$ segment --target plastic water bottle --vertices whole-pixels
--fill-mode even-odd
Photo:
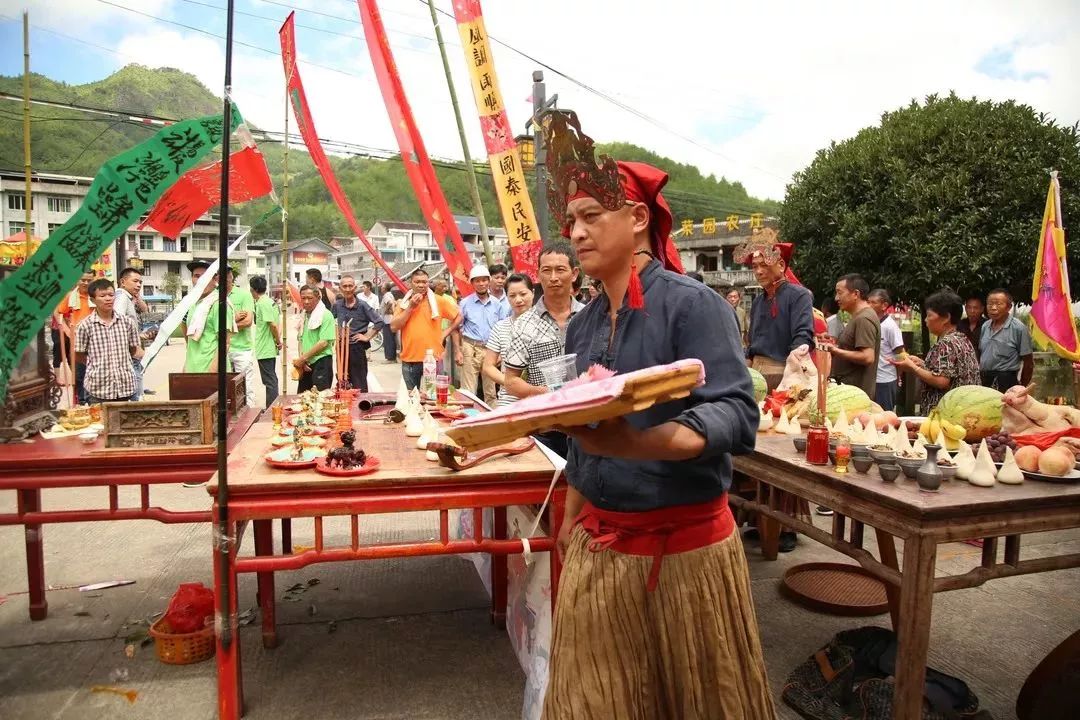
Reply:
[[[422,395],[429,399],[434,399],[436,390],[437,362],[432,349],[427,349],[423,361],[423,372],[420,391]]]

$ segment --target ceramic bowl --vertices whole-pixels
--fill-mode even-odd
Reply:
[[[957,467],[955,464],[949,465],[944,465],[938,464],[938,468],[942,475],[942,480],[950,480],[954,478],[957,471]]]
[[[873,460],[880,464],[896,464],[896,455],[894,450],[880,450],[870,449],[870,455]]]
[[[97,431],[93,431],[89,432],[85,432],[78,435],[79,440],[84,444],[92,444],[96,442],[98,438],[99,434]]]
[[[858,473],[863,474],[867,473],[874,463],[873,459],[869,457],[853,457],[851,463]]]
[[[807,438],[802,436],[793,436],[792,439],[793,444],[797,452],[802,453],[806,452]]]
[[[902,468],[904,475],[910,479],[916,479],[918,468],[921,467],[924,461],[921,459],[898,458],[898,465]]]
[[[894,482],[899,475],[902,469],[899,465],[891,464],[883,464],[878,466],[878,470],[883,482]]]
[[[866,458],[871,458],[869,448],[866,444],[858,443],[854,443],[850,444],[852,459],[861,457]]]

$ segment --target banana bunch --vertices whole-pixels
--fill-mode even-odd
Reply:
[[[944,437],[946,450],[953,451],[959,449],[961,441],[966,438],[966,429],[962,426],[942,419],[936,407],[920,425],[919,432],[928,443],[935,443],[939,436]]]

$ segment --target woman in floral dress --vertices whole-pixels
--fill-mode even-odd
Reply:
[[[920,412],[925,415],[935,408],[946,392],[960,385],[980,385],[979,363],[975,351],[967,337],[958,330],[963,311],[962,299],[950,290],[941,290],[928,297],[923,304],[924,320],[930,333],[938,337],[938,341],[927,354],[925,360],[907,354],[903,359],[889,360],[898,368],[907,369],[922,382],[920,398]]]

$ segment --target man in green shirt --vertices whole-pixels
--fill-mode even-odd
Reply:
[[[249,285],[254,302],[254,357],[258,364],[261,378],[265,389],[266,407],[270,407],[278,395],[277,358],[281,348],[279,325],[279,312],[271,298],[266,293],[268,284],[264,276],[254,276],[249,279]]]
[[[255,407],[255,393],[254,389],[256,373],[255,369],[256,365],[252,350],[254,335],[254,300],[249,291],[241,286],[236,286],[233,268],[228,267],[226,271],[227,289],[230,308],[234,314],[237,332],[232,338],[229,349],[229,357],[233,372],[244,374],[246,393],[246,405],[250,408]]]
[[[220,310],[216,293],[218,279],[216,274],[204,291],[199,301],[188,311],[185,322],[181,326],[186,342],[185,372],[192,373],[217,372],[218,327]],[[187,264],[190,273],[193,289],[209,266],[205,261],[194,261]],[[230,311],[226,308],[229,331],[225,340],[227,348],[229,340],[235,331],[235,322]]]
[[[333,361],[332,356],[335,337],[335,318],[322,302],[320,294],[309,286],[304,286],[300,292],[302,305],[304,309],[300,339],[300,355],[292,362],[300,374],[297,392],[301,393],[313,387],[319,390],[325,390],[331,387],[333,375]]]

